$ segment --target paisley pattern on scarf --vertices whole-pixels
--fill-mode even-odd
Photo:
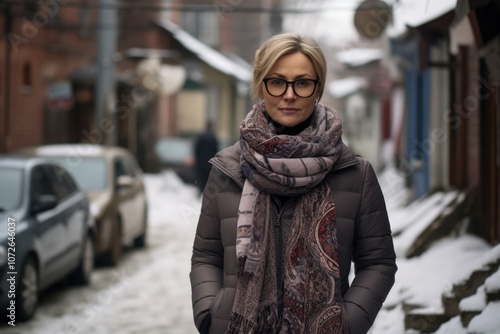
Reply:
[[[342,310],[338,261],[338,246],[336,232],[336,216],[333,196],[328,185],[323,181],[338,157],[341,145],[342,128],[340,119],[335,110],[320,103],[316,107],[311,120],[311,124],[297,135],[277,135],[274,126],[266,116],[263,104],[256,104],[240,126],[241,165],[246,178],[239,207],[236,248],[238,263],[238,281],[228,333],[342,333]],[[271,194],[294,196],[300,195],[295,210],[284,261],[284,296],[283,315],[279,317],[277,270],[275,240],[273,231]]]
[[[322,183],[317,191],[312,191],[304,200],[299,202],[295,211],[297,220],[293,223],[286,253],[285,275],[283,320],[281,332],[288,333],[342,333],[342,309],[341,304],[338,244],[336,233],[336,217],[335,208],[331,191],[328,185]],[[319,214],[320,220],[311,220],[310,213]],[[322,196],[326,196],[332,200],[323,201]]]

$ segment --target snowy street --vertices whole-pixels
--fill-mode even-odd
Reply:
[[[197,333],[192,320],[189,277],[191,249],[201,202],[194,187],[186,186],[173,174],[166,173],[161,175],[148,175],[146,179],[149,203],[149,218],[148,247],[142,250],[127,249],[121,262],[117,268],[99,267],[95,269],[90,286],[86,287],[73,286],[69,284],[60,284],[43,293],[35,318],[25,323],[17,322],[15,327],[8,326],[4,321],[0,326],[0,333],[11,334],[42,334],[91,333],[95,334],[134,333],[162,334],[169,333]]]
[[[149,204],[149,220],[148,245],[145,250],[127,249],[120,264],[117,268],[99,267],[94,271],[90,287],[80,287],[61,283],[43,294],[35,318],[26,323],[17,322],[14,328],[2,322],[0,334],[63,334],[70,333],[117,334],[192,334],[197,333],[192,320],[189,276],[191,251],[201,202],[195,187],[186,185],[172,172],[155,175],[147,175],[146,182]],[[480,265],[482,257],[500,256],[500,246],[492,247],[477,237],[465,233],[440,240],[422,255],[407,260],[403,254],[423,226],[428,225],[436,215],[443,211],[453,193],[438,193],[422,201],[417,201],[404,208],[402,204],[407,195],[401,178],[392,171],[379,177],[385,195],[398,256],[396,282],[369,334],[405,334],[403,303],[424,305],[431,309],[441,309],[441,294],[462,276]],[[491,311],[483,314],[470,324],[480,333],[499,334],[500,320],[496,315],[500,309],[500,303],[490,303]],[[466,334],[467,330],[461,327],[459,317],[454,317],[436,333]],[[500,273],[488,281],[490,288],[500,290]]]

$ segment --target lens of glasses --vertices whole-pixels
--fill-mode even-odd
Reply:
[[[268,78],[263,80],[267,91],[271,96],[278,97],[284,95],[289,85],[291,84],[294,92],[297,96],[304,98],[310,97],[314,93],[318,80],[310,79],[301,79],[293,81],[287,81],[283,79],[277,78]]]

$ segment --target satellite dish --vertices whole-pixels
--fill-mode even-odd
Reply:
[[[359,34],[363,37],[370,39],[377,39],[384,32],[391,19],[391,7],[383,1],[377,0],[364,0],[357,8],[354,15],[354,25]]]

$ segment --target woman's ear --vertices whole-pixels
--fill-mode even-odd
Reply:
[[[259,92],[258,97],[262,100],[264,100],[264,96],[263,89],[264,89],[263,84],[261,84],[259,90]]]

